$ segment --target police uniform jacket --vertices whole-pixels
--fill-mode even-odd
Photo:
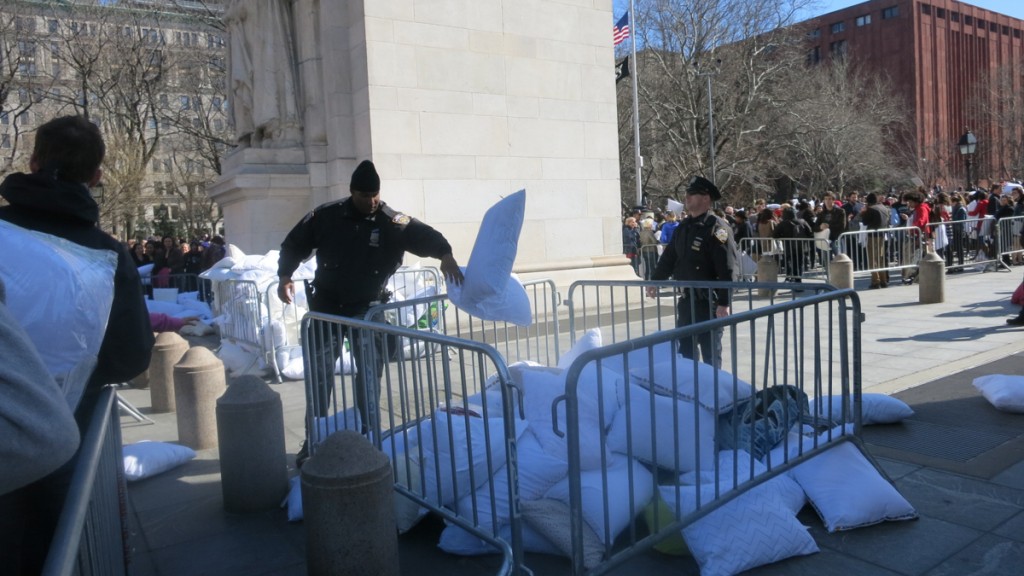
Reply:
[[[680,281],[718,281],[729,282],[733,280],[732,272],[735,265],[735,243],[731,228],[727,222],[709,211],[703,215],[685,218],[674,232],[672,240],[666,247],[654,271],[652,280],[662,280],[670,278]],[[715,289],[717,305],[730,306],[730,289]]]
[[[318,299],[338,306],[363,305],[378,300],[388,279],[400,267],[405,251],[419,256],[439,258],[452,252],[451,246],[441,233],[424,223],[394,210],[383,203],[373,215],[365,215],[358,211],[348,198],[321,205],[305,216],[287,235],[281,246],[278,275],[290,277],[302,261],[316,249],[317,268],[313,286]]]

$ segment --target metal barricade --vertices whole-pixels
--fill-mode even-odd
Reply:
[[[268,317],[263,300],[264,293],[260,291],[257,282],[248,280],[226,280],[214,283],[214,299],[216,303],[216,313],[221,339],[238,345],[255,355],[254,362],[244,370],[249,369],[260,360],[266,360],[266,352],[262,336],[264,319]]]
[[[568,487],[573,574],[599,574],[611,570],[729,502],[825,450],[849,441],[859,447],[861,390],[860,305],[855,291],[822,289],[819,293],[680,328],[633,332],[625,339],[582,353],[567,370],[565,394],[555,402],[565,406],[565,421],[554,420],[555,432],[567,434],[569,461]],[[679,344],[709,336],[716,331],[723,333],[722,372],[677,354]],[[720,286],[707,283],[668,283],[661,291],[687,294],[686,301]],[[603,547],[600,563],[586,562],[583,544],[596,538]],[[789,437],[790,429],[800,423],[822,433],[806,440]],[[610,420],[598,408],[610,394],[618,399],[619,409]],[[658,494],[674,494],[674,505],[645,507]],[[575,298],[569,298],[570,318],[593,316],[588,310],[577,311]],[[639,529],[633,520],[647,511],[650,530]],[[758,413],[779,418],[775,426],[770,418],[746,418]],[[680,493],[691,494],[686,507]],[[704,479],[684,486],[683,479]],[[781,449],[769,452],[781,440]]]
[[[513,406],[521,407],[503,358],[491,345],[433,331],[411,329],[367,320],[310,313],[302,321],[307,403],[307,445],[315,458],[317,444],[329,434],[342,429],[360,430],[392,460],[396,492],[486,543],[504,556],[499,574],[509,574],[524,564],[516,476],[516,440],[526,428],[514,415]],[[333,375],[336,354],[343,353],[343,341],[349,342],[355,370]],[[429,353],[408,353],[393,342],[412,342],[411,350],[425,350]],[[440,298],[412,301],[417,306]],[[370,314],[378,315],[390,305],[383,305]],[[492,385],[486,392],[483,385],[490,379]]]
[[[985,271],[998,267],[1004,254],[1012,253],[1020,249],[1019,234],[1014,244],[1014,229],[1019,230],[1022,217],[1005,218],[1006,224],[991,217],[928,224],[928,238],[932,241],[935,251],[945,262],[946,269],[954,273],[963,272],[974,266],[981,266]]]
[[[1024,216],[1003,217],[997,221],[997,239],[999,266],[1006,268],[1010,266],[1024,263],[1024,244],[1022,244],[1022,232],[1024,232]]]
[[[779,259],[779,274],[790,282],[811,279],[829,281],[829,266],[831,254],[831,244],[826,240],[811,238],[744,238],[740,243],[740,249],[743,253],[751,256],[772,255]]]
[[[272,367],[275,378],[278,383],[282,382],[282,370],[293,355],[300,353],[301,343],[301,319],[305,311],[295,302],[284,304],[277,296],[279,281],[273,280],[264,291],[262,306],[256,308],[256,313],[266,310],[267,318],[261,318],[261,348],[264,359]]]
[[[920,229],[913,227],[901,227],[872,230],[847,231],[841,234],[838,240],[840,253],[846,254],[853,262],[854,275],[863,277],[871,274],[900,270],[905,281],[912,280],[916,273],[918,262],[922,256],[925,242]]]
[[[121,434],[117,416],[116,392],[111,386],[102,391],[80,445],[68,492],[42,572],[44,576],[96,575],[101,576],[126,574],[128,553],[125,537],[126,499]]]

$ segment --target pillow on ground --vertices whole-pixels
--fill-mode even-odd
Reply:
[[[525,526],[529,526],[553,545],[561,555],[572,558],[572,542],[570,526],[570,510],[569,506],[560,501],[546,498],[533,501],[522,501],[521,506],[525,532]],[[582,543],[584,567],[589,569],[598,565],[603,557],[604,547],[596,533],[584,521],[582,533]]]
[[[742,494],[706,516],[685,527],[682,532],[687,545],[700,567],[700,576],[730,576],[758,566],[775,562],[791,557],[818,552],[818,547],[806,529],[786,506],[776,485],[766,483]],[[696,492],[700,490],[702,503],[712,502],[714,495],[714,485],[686,486],[680,488],[680,509],[684,514],[696,511]],[[676,487],[661,487],[660,494],[670,509],[676,510]]]
[[[916,511],[888,480],[882,476],[852,442],[844,442],[815,456],[791,470],[791,474],[803,489],[829,532],[849,530],[886,521],[897,521],[917,518]]]
[[[289,522],[297,522],[303,520],[304,517],[302,505],[301,486],[301,476],[295,476],[289,479],[289,491],[281,505],[282,508],[286,508],[287,514],[287,518]]]
[[[885,394],[871,393],[863,393],[862,398],[861,409],[862,424],[865,425],[898,423],[914,414],[913,410],[906,403],[899,399]],[[843,421],[843,395],[834,395],[812,399],[812,409],[817,413],[819,417],[826,418],[838,423]],[[852,422],[852,396],[847,407],[848,422]],[[1024,386],[1022,386],[1022,394],[1024,394]]]
[[[589,350],[601,347],[602,343],[602,336],[599,328],[589,329],[581,338],[579,338],[571,349],[562,355],[557,364],[557,368],[566,369],[581,355]]]
[[[660,395],[634,384],[625,387],[624,406],[617,414],[607,437],[608,447],[614,452],[626,454],[663,468],[680,471],[694,470],[699,464],[702,469],[711,470],[715,460],[716,415],[697,404],[677,398]]]
[[[428,499],[446,506],[453,506],[459,498],[469,494],[493,475],[505,462],[504,420],[499,418],[486,419],[460,414],[438,411],[429,422],[421,423],[419,427],[419,441],[423,451],[424,493]],[[515,434],[518,438],[526,428],[525,422],[515,420]]]
[[[1016,413],[1024,413],[1024,376],[1000,375],[988,375],[973,379],[973,384],[996,409],[1007,412]]]
[[[735,403],[750,397],[753,393],[753,387],[748,383],[723,370],[718,370],[708,364],[679,356],[675,356],[671,359],[657,363],[652,366],[644,365],[631,369],[630,376],[631,382],[655,391],[660,394],[677,397],[692,402],[696,401],[706,408],[718,414],[730,411]]]
[[[580,474],[583,519],[605,544],[611,544],[622,530],[628,526],[635,516],[641,514],[653,496],[653,476],[645,467],[636,461],[621,459],[603,470],[585,471]],[[570,501],[568,477],[551,488],[545,496],[569,505]],[[608,533],[605,532],[606,505]]]
[[[138,481],[159,474],[177,467],[196,457],[194,450],[186,446],[162,442],[142,441],[122,447],[126,481]]]
[[[568,461],[568,434],[559,437],[555,432],[552,417],[552,406],[556,398],[565,394],[564,372],[556,368],[524,368],[514,371],[510,370],[513,380],[524,393],[524,413],[544,451],[551,456]],[[596,391],[596,378],[591,385],[584,384],[581,377],[577,393],[578,406],[576,411],[579,421],[580,466],[584,471],[599,468],[611,455],[602,452],[602,409],[596,392],[588,392],[591,387]],[[558,404],[558,426],[563,432],[567,432],[566,405],[564,401]],[[613,375],[601,381],[611,386],[600,394],[602,400],[611,400],[615,398]],[[603,424],[608,425],[611,421],[606,418]]]

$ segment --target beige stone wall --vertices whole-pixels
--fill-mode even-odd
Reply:
[[[617,135],[610,0],[394,0],[387,2],[365,2],[365,38],[372,157],[384,179],[385,201],[430,223],[448,235],[462,261],[467,258],[484,211],[505,194],[527,188],[527,219],[521,238],[517,265],[564,261],[620,253]]]
[[[308,193],[305,210],[325,201],[347,196],[350,172],[359,160],[372,158],[382,178],[382,197],[391,205],[440,229],[452,241],[458,259],[465,265],[485,210],[502,196],[526,187],[527,211],[516,266],[524,271],[597,267],[621,263],[621,248],[616,111],[613,61],[611,0],[321,0],[314,33],[297,36],[306,102],[319,99],[323,104],[305,119],[318,129],[306,131],[305,152]],[[227,183],[219,187],[225,199],[245,197]],[[291,224],[282,230],[248,236],[284,236]],[[256,220],[228,217],[229,236],[234,236],[229,223]],[[280,239],[252,250],[276,248]],[[313,70],[322,72],[310,82]],[[280,191],[292,197],[288,186]]]

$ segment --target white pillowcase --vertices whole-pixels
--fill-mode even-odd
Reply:
[[[483,218],[468,263],[463,286],[463,294],[472,294],[479,298],[491,298],[501,294],[507,289],[507,279],[511,273],[517,252],[519,237],[524,220],[526,195],[525,190],[521,190],[500,200],[488,209]]]
[[[671,470],[686,471],[694,470],[698,463],[703,470],[711,470],[715,460],[716,415],[698,404],[677,398],[660,395],[632,383],[628,387],[630,399],[617,414],[607,437],[608,447],[614,452],[629,454],[646,462]]]
[[[1024,376],[1006,375],[988,375],[973,379],[973,384],[996,409],[1007,412],[1016,413],[1024,413]]]
[[[163,442],[141,441],[134,444],[123,446],[123,462],[127,481],[138,481],[159,474],[177,467],[195,458],[196,454],[194,450],[186,446]]]
[[[679,356],[672,359],[656,363],[652,367],[645,363],[641,366],[631,367],[630,376],[632,382],[644,388],[652,389],[661,394],[699,402],[702,406],[719,414],[730,411],[735,403],[750,397],[753,393],[753,387],[748,383],[723,370],[719,370],[708,364]]]
[[[507,322],[524,327],[531,325],[533,320],[531,307],[528,295],[524,287],[516,275],[511,274],[506,277],[506,288],[497,294],[482,296],[464,283],[461,287],[452,283],[447,286],[448,298],[456,307],[473,316],[482,320],[491,321]],[[464,274],[467,278],[471,275],[470,268],[462,268]]]
[[[581,355],[585,352],[602,346],[602,336],[599,328],[589,329],[581,338],[579,338],[571,349],[562,355],[558,362],[557,367],[562,369],[566,369]]]
[[[849,530],[882,522],[914,519],[918,516],[915,510],[890,482],[881,475],[852,442],[842,442],[795,467],[790,473],[803,489],[829,532]]]
[[[865,425],[897,423],[909,417],[913,416],[914,412],[906,403],[899,399],[885,394],[871,393],[863,393],[862,398],[862,424]],[[829,418],[836,422],[841,422],[843,414],[843,395],[834,395],[812,400],[812,410],[816,411],[820,417]],[[849,399],[848,412],[851,416],[849,421],[852,422],[852,395]],[[1022,386],[1022,396],[1024,396],[1024,386]]]
[[[583,519],[605,545],[612,543],[621,531],[629,525],[635,515],[640,515],[654,496],[654,480],[650,471],[638,462],[624,459],[619,459],[604,470],[583,471],[580,475]],[[550,489],[544,497],[560,501],[566,505],[570,505],[569,480],[565,478]],[[606,505],[607,507],[607,523],[609,533],[605,533]]]

